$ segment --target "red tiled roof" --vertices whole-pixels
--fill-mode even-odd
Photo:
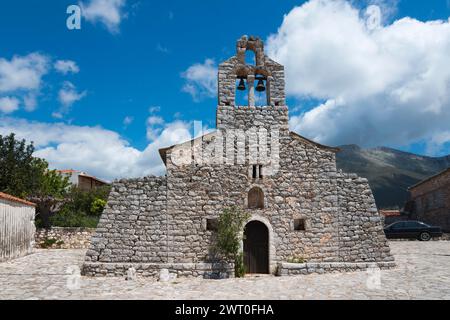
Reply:
[[[78,172],[77,170],[69,169],[67,170],[57,170],[57,172],[64,173],[71,173]]]
[[[384,216],[386,217],[391,216],[400,216],[401,214],[402,213],[398,210],[379,210],[379,213]]]
[[[36,205],[36,204],[25,200],[20,198],[15,197],[11,195],[1,192],[0,193],[0,198],[3,199],[13,202],[21,203],[26,205],[35,207]]]

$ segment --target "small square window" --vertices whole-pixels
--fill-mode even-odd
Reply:
[[[206,229],[209,231],[217,231],[218,229],[218,219],[213,218],[211,219],[207,219],[206,224]]]
[[[306,227],[305,229],[305,219],[294,219],[294,230],[297,231],[305,231]]]

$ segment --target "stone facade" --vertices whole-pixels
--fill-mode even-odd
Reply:
[[[90,245],[90,241],[95,232],[95,228],[79,228],[57,227],[53,227],[50,229],[45,229],[45,228],[36,230],[35,239],[35,248],[47,248],[70,249],[88,249]]]
[[[419,220],[432,225],[441,227],[446,232],[450,232],[450,168],[417,184],[409,189],[410,190],[411,200],[409,204],[411,207],[411,217],[416,220]]]
[[[264,55],[262,40],[252,37],[242,37],[237,43],[237,55],[220,65],[218,74],[219,90],[216,131],[184,143],[159,150],[167,170],[167,176],[115,181],[108,203],[86,257],[83,272],[88,275],[125,275],[127,268],[133,267],[142,275],[156,276],[158,269],[166,269],[180,276],[180,268],[190,271],[184,275],[207,277],[218,276],[232,276],[232,265],[217,265],[210,251],[215,242],[215,231],[207,228],[209,219],[217,219],[225,207],[236,205],[250,212],[250,221],[256,221],[264,225],[267,232],[267,245],[261,255],[267,255],[269,273],[282,275],[295,274],[296,264],[285,265],[289,261],[301,260],[327,271],[337,270],[330,264],[343,263],[342,270],[362,268],[370,264],[388,268],[394,264],[370,187],[366,179],[337,171],[335,155],[338,149],[321,145],[288,130],[288,108],[285,104],[284,83],[284,68]],[[234,106],[236,81],[239,77],[247,81],[249,102],[248,106]],[[254,80],[264,79],[267,92],[267,105],[257,107],[254,98]],[[244,65],[242,55],[245,50],[255,50],[256,66]],[[259,190],[261,206],[254,207],[248,202],[254,189]],[[304,264],[298,264],[297,269],[302,269]]]

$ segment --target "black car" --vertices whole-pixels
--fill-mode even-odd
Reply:
[[[440,227],[430,226],[422,222],[418,221],[399,221],[401,222],[396,222],[389,225],[384,228],[385,233],[387,238],[393,239],[396,238],[411,238],[418,239],[422,241],[429,241],[433,237],[438,237],[442,236],[442,231]]]

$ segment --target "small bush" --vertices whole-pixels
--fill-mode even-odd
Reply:
[[[105,207],[107,202],[103,199],[99,198],[96,198],[92,203],[90,212],[95,215],[100,215],[103,211]]]
[[[300,264],[308,262],[307,261],[304,257],[298,256],[300,257],[291,257],[286,261],[289,263],[296,263]]]
[[[237,207],[233,205],[233,207],[224,209],[218,220],[217,241],[216,249],[218,253],[222,255],[225,259],[234,261],[235,267],[235,277],[241,277],[245,275],[245,269],[243,259],[243,255],[240,249],[241,236],[244,225],[250,217],[248,213]]]

